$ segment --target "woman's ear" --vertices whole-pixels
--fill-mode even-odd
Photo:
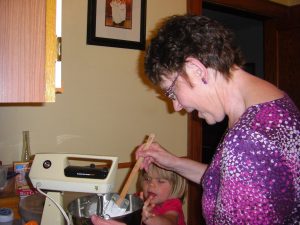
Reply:
[[[188,57],[185,64],[184,69],[185,67],[185,71],[191,82],[191,83],[198,82],[199,82],[199,78],[204,84],[207,84],[207,70],[205,66],[197,59],[192,57]]]

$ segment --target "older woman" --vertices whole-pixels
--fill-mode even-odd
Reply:
[[[161,88],[172,102],[176,111],[184,110],[188,112],[197,111],[199,117],[205,120],[209,124],[214,124],[223,120],[228,115],[228,128],[216,151],[211,164],[207,165],[187,159],[177,157],[157,143],[153,143],[146,152],[140,147],[135,156],[145,158],[142,167],[147,169],[150,164],[154,163],[166,169],[172,170],[196,183],[201,183],[203,187],[203,196],[202,203],[203,213],[207,224],[300,224],[300,218],[300,115],[299,111],[291,99],[283,92],[271,84],[243,70],[243,60],[240,50],[235,46],[233,34],[217,22],[206,17],[185,15],[171,17],[163,24],[156,37],[152,39],[145,58],[145,69],[150,80]]]

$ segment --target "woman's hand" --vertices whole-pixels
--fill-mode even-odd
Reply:
[[[119,221],[110,220],[106,220],[95,215],[94,214],[91,218],[92,223],[95,225],[126,225],[125,223],[117,222]]]
[[[169,152],[160,145],[154,141],[145,152],[143,149],[145,144],[140,145],[137,150],[136,153],[136,159],[142,157],[144,158],[143,162],[141,166],[141,169],[145,169],[147,171],[150,164],[153,163],[163,168],[170,170],[174,170],[174,166],[176,162],[179,158]]]
[[[200,183],[202,177],[204,173],[207,168],[207,165],[187,158],[181,158],[176,156],[169,152],[156,142],[152,143],[146,151],[143,150],[144,144],[139,146],[136,152],[136,159],[143,157],[144,159],[140,169],[148,170],[150,164],[153,163],[160,167],[165,168],[163,169],[171,170],[179,174],[187,179],[196,183]]]

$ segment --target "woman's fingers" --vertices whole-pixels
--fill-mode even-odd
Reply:
[[[94,214],[91,218],[92,223],[95,225],[126,225],[126,224],[112,220],[106,220],[95,215]]]

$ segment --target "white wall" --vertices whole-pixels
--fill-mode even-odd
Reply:
[[[186,155],[187,145],[187,116],[177,113],[173,113],[167,103],[158,98],[158,94],[144,77],[143,70],[143,51],[99,46],[86,45],[87,15],[87,0],[63,0],[63,66],[62,70],[64,93],[57,95],[56,102],[37,106],[0,106],[0,160],[5,164],[10,164],[14,161],[20,160],[22,145],[22,130],[29,130],[30,132],[32,154],[45,152],[62,153],[76,153],[102,155],[112,155],[120,157],[120,162],[127,162],[131,160],[131,155],[137,145],[141,143],[146,135],[152,132],[156,133],[156,140],[179,156]],[[147,7],[147,38],[149,36],[158,22],[164,17],[175,14],[182,14],[186,12],[186,0],[148,0]],[[119,171],[118,176],[118,184],[124,180],[126,171]]]

